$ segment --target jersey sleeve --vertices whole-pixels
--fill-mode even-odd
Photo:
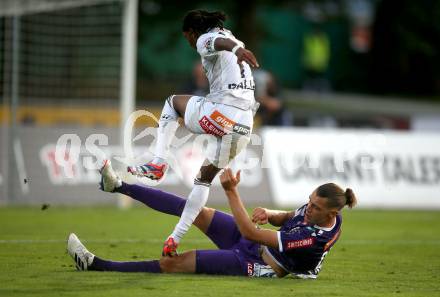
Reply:
[[[201,35],[198,39],[196,44],[197,50],[197,51],[202,57],[207,56],[209,56],[217,53],[214,46],[215,39],[219,37],[224,37],[222,38],[226,37],[218,33],[206,33]]]
[[[294,216],[299,216],[297,215],[304,216],[305,211],[307,207],[307,204],[304,205],[295,210]]]
[[[314,229],[310,227],[303,226],[287,231],[277,231],[279,250],[281,252],[285,252],[289,250],[296,249],[300,249],[310,247],[314,245],[316,241],[316,234]]]

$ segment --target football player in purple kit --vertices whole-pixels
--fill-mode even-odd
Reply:
[[[264,208],[256,208],[250,218],[240,198],[237,188],[240,178],[240,170],[234,175],[231,169],[225,169],[221,175],[220,179],[232,211],[233,216],[211,208],[204,207],[193,224],[210,238],[219,249],[215,250],[200,250],[190,251],[171,257],[163,257],[159,260],[134,262],[116,262],[102,259],[89,252],[73,232],[68,238],[67,251],[74,260],[78,270],[166,273],[193,273],[223,275],[237,275],[257,277],[283,277],[289,274],[299,278],[317,278],[324,258],[340,236],[342,222],[341,211],[346,205],[351,208],[356,204],[356,197],[351,189],[343,190],[334,183],[324,184],[315,189],[309,197],[309,202],[296,210],[292,211],[269,210]],[[123,183],[113,170],[108,160],[101,171],[102,176],[101,187],[104,191],[121,193],[129,196],[160,212],[180,216],[185,205],[185,200],[175,195],[141,185]],[[281,227],[278,231],[256,227],[254,223],[261,224],[269,223]]]

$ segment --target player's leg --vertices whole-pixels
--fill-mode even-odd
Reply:
[[[214,274],[237,275],[243,275],[240,261],[233,251],[227,250],[223,250],[189,251],[175,257],[164,257],[159,260],[128,262],[119,262],[101,259],[86,249],[86,248],[80,241],[75,234],[71,233],[68,239],[67,249],[69,254],[73,259],[78,270],[106,271],[123,272],[138,272],[161,273],[197,273]]]
[[[127,272],[143,272],[160,273],[161,271],[160,265],[158,260],[149,261],[127,262],[119,262],[104,260],[96,256],[88,250],[81,242],[76,235],[72,233],[69,236],[67,244],[67,251],[74,261],[75,265],[78,270],[110,271]]]
[[[187,104],[192,96],[190,95],[172,95],[166,99],[159,121],[159,125],[157,135],[157,139],[154,159],[149,163],[139,166],[128,167],[127,169],[131,174],[150,178],[154,180],[158,180],[162,178],[167,168],[167,160],[169,148],[176,131],[179,125],[178,122],[178,117],[184,117]]]
[[[205,161],[201,168],[186,202],[184,210],[178,223],[172,233],[165,242],[164,247],[163,254],[168,255],[175,255],[177,246],[183,236],[189,229],[198,215],[205,205],[207,201],[209,193],[209,189],[212,181],[221,169],[212,162]],[[225,135],[219,129],[215,130],[214,125],[207,117],[214,112],[217,105],[211,102],[206,101],[204,97],[192,97],[187,104],[185,111],[185,126],[194,133],[199,134],[212,134],[211,131],[217,131],[217,135],[211,137],[216,143],[215,147],[221,145],[221,135]],[[213,145],[209,145],[211,153],[219,151],[216,148],[212,149]],[[201,119],[205,119],[204,123]]]
[[[200,170],[198,175],[194,182],[194,186],[186,202],[184,210],[178,223],[175,227],[172,233],[168,238],[164,246],[163,254],[176,254],[175,250],[181,239],[188,231],[190,227],[201,210],[205,205],[208,199],[210,186],[212,181],[220,170],[224,167],[246,146],[249,141],[249,137],[245,137],[237,133],[233,133],[222,137],[216,137],[216,145],[211,145],[208,151],[208,158],[204,163]],[[170,246],[167,245],[171,238]]]
[[[237,243],[241,236],[237,226],[232,216],[228,214],[212,208],[202,207],[201,211],[197,214],[193,224],[211,239],[215,245],[222,249],[226,249]],[[121,187],[116,189],[117,192],[127,195],[143,203],[151,208],[160,212],[181,217],[186,206],[187,200],[175,195],[159,190],[142,185],[130,184],[122,183]]]
[[[212,181],[220,169],[206,161],[201,168],[197,177],[194,182],[194,185],[189,195],[179,221],[175,227],[171,235],[169,236],[164,245],[163,254],[172,256],[176,254],[177,246],[184,235],[186,234],[196,218],[205,205],[209,195],[210,186]]]
[[[98,257],[94,256],[92,263],[89,265],[87,270],[100,271],[129,272],[138,272],[161,273],[196,273],[196,251],[189,251],[174,257],[164,257],[159,260],[127,262],[118,262],[109,260],[105,260]]]
[[[180,219],[173,232],[170,237],[174,238],[177,237],[179,241],[184,234],[188,231],[199,211],[204,208],[208,198],[209,192],[209,187],[212,181],[220,170],[229,164],[229,162],[249,143],[249,138],[235,133],[216,139],[216,145],[211,147],[208,151],[207,157],[196,179],[194,187],[188,199]],[[242,237],[232,216],[215,210],[215,214],[208,228],[204,232],[219,248],[224,249],[230,248],[234,244]],[[202,181],[206,190],[201,195],[197,196],[195,190],[198,181]]]
[[[195,226],[211,239],[215,245],[222,249],[226,249],[237,243],[241,236],[237,226],[232,216],[228,214],[212,208],[203,207],[197,215],[193,223]],[[187,200],[175,195],[156,189],[141,185],[122,183],[122,186],[116,189],[116,192],[127,195],[143,203],[149,207],[160,212],[180,217],[186,207]]]
[[[198,250],[186,252],[176,257],[162,257],[159,262],[162,273],[194,273],[201,274],[224,275],[247,275],[246,271],[243,266],[238,257],[232,250]]]
[[[105,160],[103,166],[100,170],[101,176],[100,188],[104,191],[121,193],[141,202],[153,209],[171,215],[180,216],[186,203],[186,200],[175,195],[153,188],[142,185],[134,184],[129,184],[122,181],[112,167],[110,160]]]
[[[151,208],[160,212],[180,217],[186,204],[186,200],[178,196],[154,188],[148,187],[144,185],[130,184],[125,183],[121,180],[113,169],[109,160],[106,160],[100,171],[102,176],[100,186],[102,190],[109,192],[117,192],[129,196]],[[217,210],[211,208],[203,207],[197,217],[195,218],[194,225],[204,233],[220,248],[229,248],[239,240],[240,234],[232,216]]]
[[[249,141],[249,137],[245,137],[239,134],[235,133],[216,138],[216,144],[210,146],[207,153],[207,158],[204,162],[197,176],[196,181],[200,180],[207,184],[205,196],[199,199],[191,192],[179,221],[175,228],[171,237],[176,234],[182,236],[187,232],[192,222],[196,223],[193,218],[195,213],[197,213],[197,209],[201,209],[207,212],[204,206],[206,204],[209,192],[209,186],[220,170],[229,164],[232,159],[245,148]],[[214,209],[208,226],[197,226],[221,249],[229,249],[240,240],[241,235],[235,222],[234,218],[230,215]]]
[[[169,273],[193,273],[202,274],[225,275],[247,275],[237,255],[232,250],[199,250],[195,251],[189,251],[174,257],[163,257],[159,260],[131,262],[117,262],[101,259],[95,256],[93,261],[87,270],[104,271],[131,272]]]
[[[139,201],[156,210],[169,214],[181,217],[173,232],[166,241],[163,253],[166,255],[175,255],[178,243],[183,236],[189,229],[196,219],[195,225],[203,232],[220,248],[228,248],[234,244],[240,238],[240,234],[231,216],[205,208],[204,207],[208,198],[210,184],[214,178],[221,169],[206,159],[197,177],[194,187],[186,201],[180,197],[158,190],[139,185],[131,185],[123,183],[112,169],[109,161],[106,161],[101,171],[102,176],[101,187],[103,190],[111,192],[114,191],[127,195]],[[222,149],[215,149],[214,162],[219,163],[222,158],[229,161],[232,156],[220,157]],[[233,152],[231,154],[235,156],[237,149],[235,149],[236,145],[228,145]],[[221,221],[221,223],[211,224],[215,213],[217,214],[215,222]],[[222,224],[225,228],[217,227]]]
[[[194,96],[192,95],[176,95],[178,96],[174,96],[173,100],[172,100],[174,108],[177,112],[181,118],[184,118],[186,110],[187,104],[188,106],[188,101]]]
[[[159,260],[143,261],[127,261],[129,262],[117,261],[105,260],[95,256],[93,260],[91,265],[89,266],[88,270],[97,271],[104,271],[127,272],[141,272],[158,273],[162,272],[160,267]]]

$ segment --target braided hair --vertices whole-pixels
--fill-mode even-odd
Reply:
[[[201,35],[216,27],[223,29],[224,25],[224,21],[226,20],[226,14],[220,11],[209,12],[205,10],[190,10],[185,16],[183,20],[183,24],[182,29],[183,32],[187,32],[191,30],[200,35]]]

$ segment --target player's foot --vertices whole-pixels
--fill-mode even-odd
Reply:
[[[74,233],[71,233],[68,238],[67,246],[67,250],[69,254],[75,262],[76,268],[77,270],[81,270],[83,271],[88,270],[92,263],[95,256],[95,255],[88,251],[78,238]]]
[[[165,242],[163,247],[162,256],[171,256],[169,257],[177,256],[177,249],[178,245],[171,236]]]
[[[146,177],[153,180],[160,180],[164,175],[167,169],[167,164],[154,164],[150,162],[149,163],[139,166],[133,166],[127,167],[127,171],[132,174],[141,177]]]
[[[106,160],[105,159],[104,164],[100,170],[101,176],[100,189],[107,192],[114,192],[114,190],[122,185],[122,181],[112,168],[110,160]]]

